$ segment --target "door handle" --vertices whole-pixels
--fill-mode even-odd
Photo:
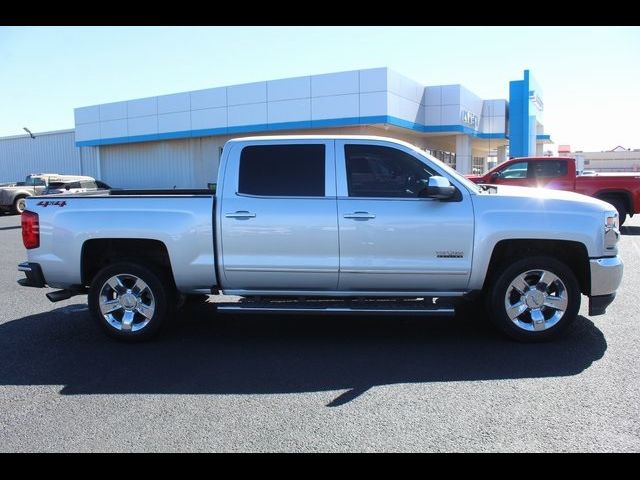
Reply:
[[[230,213],[226,213],[225,216],[227,218],[244,219],[255,218],[256,214],[246,211],[238,211],[236,212]]]
[[[343,217],[347,219],[365,220],[372,219],[376,218],[376,215],[368,212],[356,211],[358,212],[348,213],[344,214]]]

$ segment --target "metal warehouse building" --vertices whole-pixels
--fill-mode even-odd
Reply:
[[[239,136],[273,134],[358,134],[388,136],[403,139],[454,165],[462,174],[486,168],[488,157],[496,157],[499,162],[510,156],[540,154],[549,137],[543,133],[541,91],[527,69],[522,79],[510,82],[509,99],[482,99],[461,85],[424,86],[387,68],[379,68],[258,82],[75,108],[75,130],[0,138],[0,181],[15,181],[30,173],[47,172],[90,175],[117,187],[162,188],[205,187],[216,179],[222,147],[227,140]]]

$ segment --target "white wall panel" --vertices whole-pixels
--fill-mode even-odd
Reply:
[[[431,106],[427,105],[425,108],[425,125],[437,126],[441,124],[441,120],[442,108],[440,105],[435,105]]]
[[[269,102],[272,102],[284,100],[309,98],[311,95],[311,77],[307,76],[305,77],[301,77],[271,81],[267,82],[267,98]]]
[[[222,87],[220,88],[216,88],[196,91],[190,92],[190,99],[191,109],[193,110],[224,107],[227,105],[227,87]]]
[[[227,100],[229,106],[236,105],[240,105],[265,102],[267,101],[267,82],[258,82],[256,83],[252,83],[227,87]]]
[[[131,100],[127,102],[128,118],[136,117],[141,117],[153,115],[157,115],[158,111],[157,106],[157,97],[153,97],[149,98],[145,98],[141,99]]]
[[[74,116],[76,125],[81,124],[99,122],[100,120],[100,110],[99,106],[88,106],[74,109]]]
[[[129,117],[127,121],[128,127],[128,132],[129,136],[154,134],[158,133],[158,119],[157,115],[151,115],[153,116],[130,118]]]
[[[459,125],[462,123],[460,107],[459,105],[445,105],[442,107],[441,122],[444,125]]]
[[[260,103],[244,105],[236,105],[228,107],[228,127],[246,125],[263,124],[267,124],[267,104],[266,103]]]
[[[482,114],[482,109],[483,103],[482,99],[465,88],[461,86],[460,91],[460,101],[462,108],[475,114],[479,116]]]
[[[496,117],[487,117],[484,126],[483,133],[505,133],[506,127],[506,118],[502,116]]]
[[[501,99],[493,100],[485,100],[483,103],[482,116],[506,116],[507,103],[506,100]]]
[[[106,139],[107,138],[125,137],[129,135],[128,134],[127,119],[119,119],[121,120],[104,121],[100,123],[100,138]]]
[[[227,128],[227,110],[225,106],[221,108],[213,108],[191,111],[191,128],[194,130],[220,128]]]
[[[348,72],[343,72],[311,76],[311,89],[312,97],[313,97],[359,93],[359,75],[358,71],[350,71]]]
[[[379,92],[387,90],[387,86],[388,68],[377,68],[373,69],[361,70],[359,76],[359,89],[360,93],[369,92]]]
[[[361,117],[371,116],[388,115],[387,100],[387,92],[383,91],[381,92],[377,92],[361,93],[359,97],[360,99],[359,113]]]
[[[427,106],[437,106],[442,105],[442,86],[430,86],[425,88],[425,92],[424,103]]]
[[[158,115],[158,133],[174,132],[183,131],[187,131],[191,129],[191,115],[189,111],[185,112],[180,112]]]
[[[311,121],[311,101],[310,97],[305,99],[289,100],[268,103],[268,124],[275,123],[297,121]]]
[[[392,70],[388,70],[388,91],[401,97],[416,103],[422,103],[423,101],[424,86]]]
[[[170,95],[166,95],[157,97],[158,107],[158,114],[190,111],[190,94],[185,92],[186,93],[179,93]]]
[[[317,120],[338,118],[359,117],[359,94],[352,95],[342,95],[322,97],[312,98],[312,120]]]
[[[108,121],[112,120],[123,119],[127,117],[127,102],[117,102],[113,103],[103,104],[99,106],[100,118],[101,122]]]
[[[76,126],[76,141],[91,140],[100,138],[100,123],[88,123],[86,124],[80,124]]]
[[[445,85],[441,86],[442,98],[442,105],[458,105],[460,102],[460,85]]]
[[[416,123],[422,123],[424,120],[424,107],[419,103],[407,99],[390,92],[388,95],[388,107],[389,115],[402,119]]]

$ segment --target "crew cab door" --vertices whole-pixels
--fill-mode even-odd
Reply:
[[[454,201],[441,201],[430,198],[419,198],[418,194],[430,176],[440,173],[420,159],[413,150],[399,145],[390,146],[381,141],[346,141],[336,141],[336,158],[338,202],[338,218],[340,238],[340,270],[339,289],[351,291],[458,291],[466,288],[470,274],[472,257],[474,222],[473,209],[469,193],[462,187],[458,188],[460,196]]]
[[[492,174],[488,183],[516,186],[542,187],[565,190],[573,190],[575,179],[575,173],[570,175],[567,161],[562,159],[545,159],[541,160],[532,159],[528,160],[515,160],[506,164],[503,168]]]
[[[338,281],[339,253],[336,210],[334,140],[307,140],[297,143],[291,140],[234,144],[229,152],[222,188],[218,190],[218,224],[221,231],[221,259],[224,290],[268,291],[285,290],[336,290]]]
[[[567,160],[555,160],[534,160],[530,161],[530,174],[532,186],[549,188],[561,190],[573,190],[575,185],[575,171],[570,177],[569,173]]]

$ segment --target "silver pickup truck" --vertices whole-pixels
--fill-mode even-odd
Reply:
[[[499,330],[522,342],[549,339],[559,334],[578,314],[582,294],[589,297],[589,315],[601,315],[614,298],[624,270],[617,249],[619,234],[616,208],[606,202],[570,192],[519,187],[476,185],[433,157],[407,143],[379,137],[283,136],[234,139],[225,144],[218,175],[217,191],[112,191],[103,195],[28,198],[21,224],[29,261],[18,265],[27,277],[19,280],[23,285],[63,289],[46,294],[52,302],[87,292],[91,315],[107,333],[119,339],[136,341],[152,337],[174,313],[181,296],[221,293],[245,297],[241,302],[217,304],[217,312],[323,314],[454,315],[455,309],[469,303],[483,306]]]

